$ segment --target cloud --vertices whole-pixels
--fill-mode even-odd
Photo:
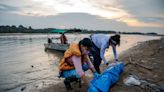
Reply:
[[[78,28],[94,30],[111,30],[125,32],[155,32],[159,33],[164,34],[164,28],[152,27],[132,27],[123,22],[119,22],[111,19],[108,19],[108,20],[102,17],[94,15],[92,15],[84,13],[61,13],[61,14],[53,16],[46,16],[48,17],[40,16],[28,16],[24,15],[10,14],[2,14],[2,16],[0,19],[0,25],[22,25],[27,26],[25,27],[31,26],[34,28],[58,28],[62,26],[63,26],[66,28]]]
[[[162,0],[145,0],[141,2],[142,1],[134,0],[119,0],[119,2],[122,8],[128,11],[129,13],[134,14],[138,16],[146,16],[144,15],[149,16],[147,15],[151,14],[155,15],[153,13],[159,14],[160,13],[164,13],[163,9],[164,7],[163,8],[164,1]]]
[[[126,16],[122,17],[119,19],[117,20],[123,21],[129,25],[130,26],[145,27],[143,26],[148,27],[152,27],[150,26],[158,27],[162,27],[163,29],[164,21],[164,10],[163,12],[164,7],[164,5],[163,7],[164,1],[162,0],[145,0],[141,2],[142,1],[134,0],[119,0],[118,2],[120,6],[120,8],[124,9],[129,15],[130,16]]]
[[[58,28],[60,26],[65,26],[67,28],[83,28],[87,29],[102,30],[118,30],[120,28],[125,29],[125,26],[128,26],[124,23],[115,21],[116,20],[107,20],[101,17],[84,13],[61,13],[61,14],[54,16],[49,16],[45,17],[41,16],[25,16],[14,14],[12,14],[8,15],[4,14],[1,16],[5,18],[0,18],[1,21],[0,22],[1,26],[3,24],[7,24],[7,23],[11,25],[19,25],[21,24],[27,26],[31,26],[35,28],[45,28],[49,27]]]
[[[164,10],[163,12],[164,6],[163,7],[164,1],[160,0],[145,0],[141,2],[137,0],[103,0],[89,0],[89,1],[91,5],[99,10],[104,11],[106,11],[101,14],[96,14],[102,17],[108,18],[111,19],[115,19],[116,21],[120,21],[126,23],[127,25],[135,27],[135,26],[140,27],[152,27],[150,26],[159,27],[163,27],[164,23]]]
[[[30,4],[30,0],[29,1],[29,2],[25,4],[22,2],[24,4],[20,5],[16,4],[15,5],[7,4],[0,4],[0,12],[4,12],[17,14],[21,15],[36,16],[43,16],[56,15],[57,14],[55,10],[51,8],[44,7],[39,3],[31,2]]]
[[[16,18],[20,19],[21,17],[24,21],[28,21],[29,25],[30,25],[30,21],[28,20],[35,19],[39,19],[35,21],[40,21],[45,20],[45,24],[43,23],[31,22],[32,26],[35,23],[36,27],[39,24],[43,25],[44,24],[44,27],[46,27],[46,23],[53,23],[55,22],[51,22],[52,20],[57,21],[57,24],[55,23],[55,25],[61,26],[62,24],[69,25],[69,27],[82,27],[98,29],[105,29],[109,28],[107,25],[113,25],[109,27],[112,29],[120,30],[123,29],[127,30],[128,26],[132,31],[132,28],[136,29],[136,27],[152,27],[163,28],[164,22],[164,10],[163,12],[164,7],[163,5],[164,1],[162,0],[145,0],[143,1],[133,0],[84,0],[1,0],[0,8],[0,12],[6,14],[12,15],[12,13],[14,17],[10,16],[11,18],[7,19],[7,16],[1,16],[0,22],[3,18],[7,21],[3,21],[5,24],[8,20],[9,24],[11,24],[8,19],[13,20],[12,18]],[[68,18],[67,21],[64,21],[60,18]],[[79,18],[79,20],[75,22],[75,17]],[[92,22],[86,21],[82,19],[92,20]],[[87,17],[86,18],[86,14],[91,15]],[[19,21],[20,23],[24,23],[25,22]],[[47,27],[52,27],[48,25],[47,25]],[[74,18],[69,18],[72,16]],[[49,16],[53,16],[53,18],[51,17]],[[59,22],[57,18],[59,18]],[[93,16],[93,21],[92,19]]]
[[[47,0],[49,1],[45,0],[32,0],[30,1],[34,4],[33,6],[37,4],[39,4],[40,8],[43,10],[44,8],[48,8],[46,9],[50,11],[47,13],[53,12],[52,15],[54,12],[55,10],[55,14],[64,13],[70,13],[74,12],[79,13],[88,13],[94,15],[96,15],[110,19],[121,17],[127,15],[127,13],[120,9],[116,7],[115,8],[113,3],[112,5],[110,1],[106,2],[108,0],[103,0],[100,2],[97,0],[93,1],[95,0]],[[46,13],[42,13],[43,15]]]
[[[164,23],[164,18],[162,18],[156,17],[158,18],[154,17],[134,17],[140,21],[142,21],[146,23],[151,23],[149,22],[157,23],[161,21],[163,21]]]
[[[19,11],[20,10],[19,7],[11,6],[4,4],[0,4],[0,11],[3,12],[8,12]]]
[[[164,18],[164,10],[163,12],[164,7],[164,5],[163,7],[164,1],[162,0],[146,0],[142,1],[134,0],[119,0],[119,2],[121,6],[121,8],[127,11],[131,17],[143,17],[147,18],[145,17],[151,18],[149,17],[154,18],[152,17],[157,18]]]
[[[107,0],[100,0],[102,1],[98,0],[88,0],[93,7],[100,9],[109,11],[109,10],[114,12],[118,12],[120,9],[116,0],[109,0],[111,1]]]

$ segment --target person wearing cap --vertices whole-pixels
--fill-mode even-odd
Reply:
[[[92,71],[94,76],[98,76],[98,72],[97,74],[96,71],[88,56],[88,54],[90,50],[91,46],[92,48],[92,43],[90,39],[89,38],[85,38],[80,41],[79,42],[78,44],[74,43],[70,44],[69,48],[65,51],[64,55],[60,62],[59,67],[60,73],[60,77],[61,77],[65,78],[64,82],[67,89],[70,89],[71,87],[70,82],[69,84],[68,79],[73,78],[81,78],[86,84],[87,85],[89,86],[89,81],[87,79],[84,71],[85,71],[89,69]]]
[[[104,55],[105,54],[105,50],[110,46],[112,47],[115,61],[118,61],[118,57],[116,49],[117,44],[118,45],[120,45],[120,35],[118,34],[115,35],[110,37],[107,36],[102,34],[92,34],[94,35],[90,35],[90,39],[92,40],[93,48],[95,49],[91,49],[90,52],[92,54],[93,58],[93,64],[96,70],[99,74],[101,73],[100,70],[99,65],[100,67],[101,61],[102,59],[104,62],[104,64],[108,65],[108,63]]]

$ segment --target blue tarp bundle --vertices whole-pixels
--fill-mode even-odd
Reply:
[[[98,77],[94,78],[96,77],[94,77],[90,84],[88,91],[89,92],[108,92],[109,88],[118,81],[120,75],[123,71],[124,67],[124,64],[121,62],[116,62],[118,63],[114,63],[108,66],[106,70]]]

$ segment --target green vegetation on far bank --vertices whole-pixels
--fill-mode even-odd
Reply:
[[[33,29],[30,25],[29,27],[25,27],[22,25],[20,25],[17,27],[13,25],[11,26],[6,25],[8,26],[0,26],[0,33],[49,33],[51,30],[55,30],[57,28],[51,28],[37,29]],[[111,34],[115,33],[126,34],[133,34],[148,35],[160,35],[154,32],[147,33],[133,32],[120,32],[108,30],[91,30],[83,29],[73,28],[71,29],[65,29],[66,31],[66,33],[76,33],[74,32],[83,33],[106,33]]]

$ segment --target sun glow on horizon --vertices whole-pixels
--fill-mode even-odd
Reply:
[[[155,27],[159,27],[164,28],[163,24],[159,23],[154,23],[150,22],[150,23],[141,22],[134,18],[124,18],[126,19],[121,19],[118,21],[123,21],[125,23],[129,26],[136,27],[148,27],[152,26]]]

